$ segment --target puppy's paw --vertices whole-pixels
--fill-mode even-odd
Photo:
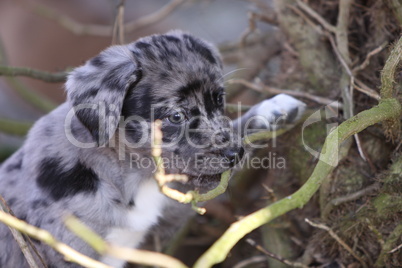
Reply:
[[[264,129],[275,130],[291,124],[297,122],[303,114],[306,108],[306,104],[288,95],[284,94],[280,94],[272,98],[264,101],[252,107],[246,114],[248,121],[248,125],[246,128],[249,130],[259,130]]]

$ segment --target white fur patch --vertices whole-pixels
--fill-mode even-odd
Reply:
[[[138,247],[144,238],[146,233],[151,226],[157,223],[158,217],[162,215],[162,210],[168,198],[161,193],[157,184],[153,179],[148,179],[141,183],[134,200],[135,204],[132,209],[127,209],[127,213],[125,216],[124,226],[113,228],[106,237],[106,241],[110,242],[110,243],[125,247],[132,248]],[[114,267],[123,267],[125,262],[108,256],[104,256],[101,261]]]
[[[293,120],[293,122],[297,121],[301,116],[305,110],[306,104],[288,95],[284,94],[279,94],[272,98],[264,101],[257,105],[256,115],[261,116],[270,123],[270,128],[273,130],[279,128],[278,123],[281,123],[281,120],[285,120],[290,112],[295,109],[297,109],[297,116]]]

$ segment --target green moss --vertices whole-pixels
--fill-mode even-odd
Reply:
[[[398,195],[392,195],[384,193],[380,193],[373,201],[373,204],[377,212],[376,215],[381,219],[385,219],[390,217],[391,216],[396,215],[396,213],[402,212],[402,196]]]

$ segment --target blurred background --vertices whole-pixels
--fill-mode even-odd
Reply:
[[[307,113],[328,108],[335,112],[336,117],[324,119],[304,129],[299,124],[279,137],[275,146],[252,152],[258,157],[273,155],[275,159],[284,158],[286,166],[239,170],[232,180],[228,192],[206,204],[207,214],[193,218],[177,232],[174,240],[164,241],[162,233],[149,238],[148,248],[175,255],[190,266],[236,220],[296,191],[309,177],[317,162],[316,158],[305,150],[306,144],[319,152],[327,134],[327,125],[340,123],[357,113],[375,106],[380,99],[381,71],[395,42],[400,38],[402,21],[402,0],[218,0],[69,0],[0,0],[0,66],[24,67],[56,73],[54,80],[59,82],[48,82],[23,76],[0,76],[0,163],[20,146],[30,125],[65,99],[63,84],[66,71],[83,63],[113,43],[128,43],[146,35],[165,32],[172,29],[182,29],[212,42],[218,46],[224,58],[228,103],[251,105],[279,93],[287,93],[305,101],[309,107]],[[256,230],[247,236],[260,246],[251,245],[244,239],[237,244],[224,262],[216,267],[332,267],[402,267],[402,250],[389,251],[401,244],[402,200],[402,166],[400,129],[390,131],[386,126],[374,125],[343,144],[340,164],[324,182],[319,191],[306,206],[291,212]],[[325,231],[311,226],[305,222],[305,218],[313,219],[328,226],[351,247],[358,259]],[[124,2],[124,41],[112,29],[118,15],[118,4]],[[394,97],[401,101],[401,69],[396,68]],[[228,106],[227,113],[236,116]]]

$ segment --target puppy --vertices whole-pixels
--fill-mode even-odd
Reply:
[[[171,210],[175,203],[161,193],[153,177],[156,168],[151,156],[152,140],[151,123],[158,119],[162,121],[164,166],[167,173],[186,174],[190,180],[185,184],[177,183],[176,187],[182,190],[194,188],[208,190],[219,182],[220,174],[240,161],[244,153],[239,137],[244,133],[244,124],[238,121],[234,124],[224,117],[224,91],[221,59],[216,49],[207,42],[180,31],[173,31],[166,34],[149,36],[127,45],[110,47],[71,72],[66,83],[67,101],[49,114],[43,117],[32,127],[23,146],[0,167],[0,192],[17,217],[31,224],[49,231],[59,240],[88,256],[102,261],[115,267],[122,267],[125,262],[106,256],[99,256],[92,248],[66,229],[62,219],[68,213],[74,215],[109,242],[132,248],[138,247],[151,227],[157,224],[159,218]],[[20,249],[5,225],[0,223],[0,267],[28,267]],[[49,267],[80,267],[75,264],[65,261],[63,256],[39,241],[34,240],[35,245]],[[286,113],[300,115],[304,105],[297,101],[284,109]],[[264,113],[260,106],[247,113],[245,118]],[[183,205],[179,209],[190,209]]]

